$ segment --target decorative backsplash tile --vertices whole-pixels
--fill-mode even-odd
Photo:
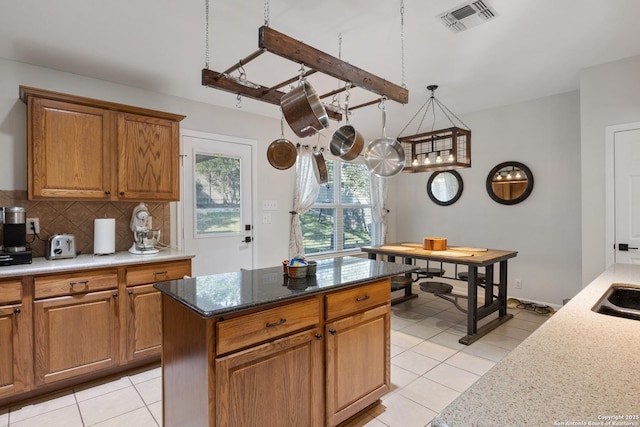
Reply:
[[[76,250],[83,254],[93,254],[93,244],[94,218],[116,218],[116,251],[126,251],[131,247],[133,240],[133,235],[129,227],[132,213],[134,208],[140,202],[71,202],[49,201],[28,201],[26,191],[0,191],[0,206],[21,206],[26,208],[26,218],[39,218],[40,228],[39,239],[27,234],[27,241],[31,246],[33,257],[41,257],[45,255],[48,238],[54,234],[68,233],[76,235]],[[163,203],[146,203],[153,220],[153,227],[161,230],[161,243],[172,244],[169,240],[170,232],[170,215],[169,202]]]

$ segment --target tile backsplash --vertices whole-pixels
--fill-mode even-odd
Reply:
[[[129,226],[132,213],[134,208],[140,202],[66,202],[45,200],[31,201],[27,200],[27,191],[10,191],[2,190],[0,194],[0,206],[21,206],[26,208],[26,218],[39,218],[40,230],[38,234],[39,239],[32,234],[27,234],[27,242],[31,247],[33,257],[41,257],[45,255],[48,239],[51,235],[65,233],[74,234],[76,238],[76,250],[83,254],[93,254],[94,218],[116,218],[116,251],[126,251],[132,246],[133,236]],[[160,243],[170,244],[170,215],[169,202],[162,203],[146,203],[153,220],[153,227],[161,230]]]

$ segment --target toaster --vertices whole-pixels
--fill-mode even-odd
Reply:
[[[77,256],[75,244],[75,236],[71,234],[57,234],[52,236],[48,240],[47,250],[45,258],[49,260],[60,259],[74,258]]]

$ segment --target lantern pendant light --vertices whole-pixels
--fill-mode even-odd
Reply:
[[[441,102],[433,95],[438,85],[429,85],[426,90],[431,91],[431,95],[402,130],[398,139],[402,144],[406,154],[405,166],[403,172],[413,173],[467,168],[471,166],[471,129],[465,124]],[[436,119],[436,106],[440,109],[441,113],[450,121],[451,127],[434,130]],[[424,111],[416,133],[412,135],[401,136],[406,129],[422,110]],[[433,118],[431,130],[422,133],[420,129],[427,114],[431,110]],[[454,117],[461,126],[457,125],[453,119]]]

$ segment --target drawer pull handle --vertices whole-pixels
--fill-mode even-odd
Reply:
[[[16,315],[21,313],[21,310],[18,308],[17,307],[14,311],[15,316]]]
[[[268,328],[278,326],[283,324],[286,323],[286,319],[285,318],[281,318],[279,321],[271,323],[267,323],[266,326]]]
[[[315,338],[318,340],[319,340],[323,337],[322,336],[320,333],[316,333],[318,334],[315,334]]]
[[[358,302],[365,301],[371,298],[370,297],[369,295],[364,295],[366,296],[359,297],[355,300]]]
[[[84,289],[88,287],[88,280],[84,280],[82,281],[76,281],[68,283],[70,284],[71,291],[72,290],[74,290],[74,286],[79,285],[83,285]]]
[[[334,329],[330,329],[329,331],[331,335],[336,335],[337,331]]]
[[[157,272],[153,272],[155,278],[156,277],[159,275],[167,275],[168,273],[168,271],[161,271]]]

